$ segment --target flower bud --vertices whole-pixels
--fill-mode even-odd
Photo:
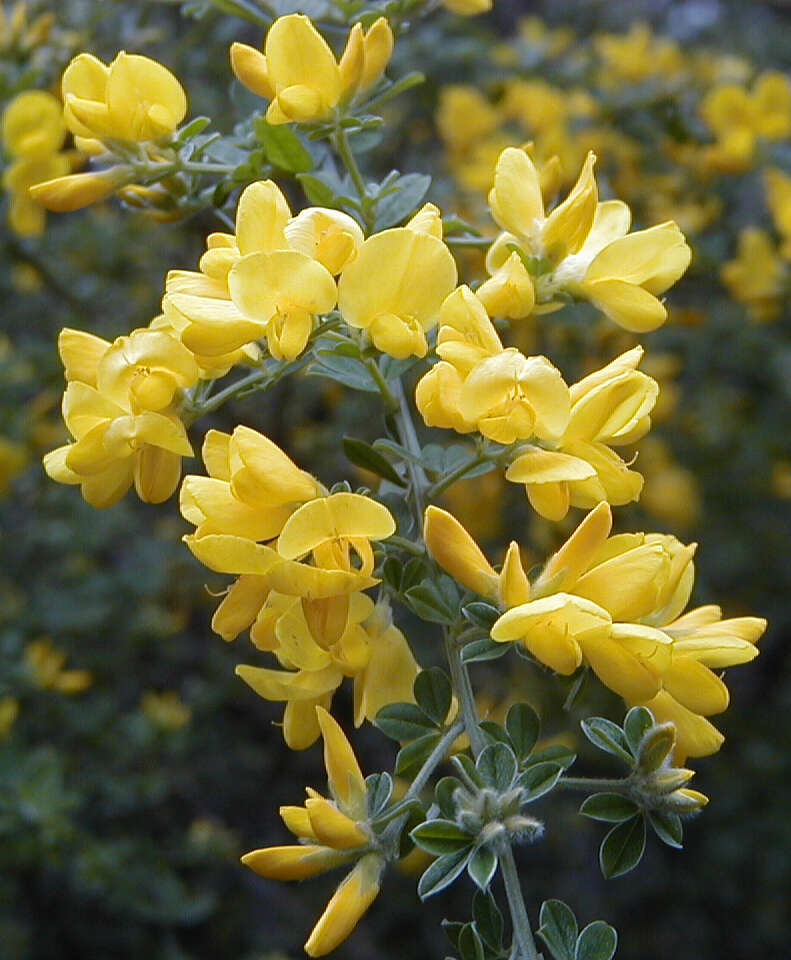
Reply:
[[[117,166],[103,171],[73,174],[40,183],[30,188],[29,193],[33,200],[50,210],[58,212],[69,212],[77,210],[103,199],[111,194],[130,177],[131,171],[129,167]]]

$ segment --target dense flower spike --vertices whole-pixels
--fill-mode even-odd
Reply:
[[[387,19],[380,17],[366,32],[359,23],[352,28],[339,63],[326,42],[307,17],[301,14],[291,14],[276,19],[267,33],[263,53],[245,44],[234,43],[231,48],[231,66],[238,79],[254,93],[271,101],[266,115],[267,121],[272,124],[295,122],[309,123],[330,118],[333,110],[340,102],[350,100],[365,92],[379,80],[389,60],[393,45],[393,35]]]
[[[366,785],[353,751],[340,726],[324,709],[317,707],[313,710],[324,741],[324,756],[331,799],[325,798],[309,787],[305,807],[291,806],[280,807],[280,814],[285,824],[300,840],[300,845],[265,848],[251,851],[242,857],[242,862],[260,875],[274,879],[298,880],[313,876],[338,866],[354,863],[354,867],[341,883],[319,919],[305,945],[305,951],[312,957],[322,956],[334,950],[351,932],[378,894],[380,878],[386,861],[376,849],[374,837],[367,823]]]

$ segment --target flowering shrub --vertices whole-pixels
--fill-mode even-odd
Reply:
[[[390,868],[418,866],[421,900],[470,881],[472,909],[446,928],[460,958],[540,957],[538,944],[556,960],[610,960],[618,943],[614,928],[598,919],[580,929],[572,908],[544,888],[541,904],[526,904],[515,849],[553,837],[564,790],[585,794],[579,814],[608,825],[598,851],[603,877],[622,877],[641,863],[649,833],[671,848],[680,848],[686,823],[708,803],[685,763],[720,751],[725,737],[712,720],[730,704],[721,670],[755,659],[767,621],[710,603],[690,607],[696,546],[667,533],[613,533],[613,513],[651,490],[638,456],[645,442],[654,473],[678,471],[662,443],[648,436],[672,371],[634,339],[673,320],[664,299],[693,261],[683,221],[664,217],[686,187],[672,184],[664,200],[610,167],[611,153],[637,161],[615,127],[572,136],[567,120],[598,115],[591,95],[508,81],[497,103],[462,86],[441,91],[438,120],[461,191],[457,209],[430,200],[430,178],[418,172],[368,170],[367,147],[387,132],[389,110],[423,77],[399,71],[399,47],[414,44],[435,4],[398,0],[364,13],[341,4],[318,15],[255,13],[266,30],[262,49],[234,41],[229,66],[254,103],[228,135],[211,131],[208,117],[190,118],[186,92],[173,72],[151,57],[119,51],[109,63],[82,51],[63,70],[58,111],[50,94],[21,92],[4,112],[11,228],[21,235],[43,231],[43,208],[70,213],[111,196],[156,221],[214,217],[197,264],[174,262],[163,280],[157,314],[112,340],[69,326],[57,338],[66,384],[61,408],[68,437],[42,457],[49,479],[76,488],[91,508],[115,508],[131,491],[147,505],[178,499],[188,550],[221,587],[211,629],[229,644],[245,633],[253,646],[235,672],[261,699],[283,704],[282,737],[292,751],[323,743],[328,796],[308,787],[305,805],[279,808],[297,843],[248,851],[241,862],[266,879],[301,880],[341,866],[347,871],[303,945],[309,956],[325,956],[347,939],[387,883]],[[769,73],[750,86],[708,90],[699,106],[712,140],[681,170],[735,174],[750,166],[761,145],[791,133],[791,86]],[[366,436],[333,437],[356,472],[339,481],[335,457],[304,470],[287,430],[274,438],[255,428],[256,408],[289,384],[305,389],[315,377],[340,406],[365,409]],[[454,486],[479,477],[522,489],[534,521],[512,539],[498,565],[453,512]],[[577,732],[621,766],[578,777],[571,745],[542,740],[538,700],[507,687],[497,708],[476,678],[519,657],[539,690],[558,691],[566,706],[565,737]],[[605,94],[619,78],[641,83],[685,68],[679,50],[638,27],[626,37],[598,37],[598,80]],[[29,682],[40,688],[80,696],[95,679],[45,637],[24,650]],[[393,765],[364,776],[340,719],[349,686],[354,728],[370,724],[399,745]],[[137,720],[157,737],[188,730],[193,713],[172,689],[142,695]],[[584,687],[597,684],[623,700],[618,718],[569,716]],[[574,322],[595,336],[576,363],[552,338]],[[525,41],[563,55],[569,38],[527,22]],[[785,174],[767,173],[783,258]],[[548,138],[520,144],[506,129],[526,116]],[[47,174],[20,179],[12,172],[29,156],[46,157]],[[10,734],[20,709],[11,694],[0,702],[0,732]],[[739,261],[723,266],[724,282],[741,290]],[[446,2],[452,14],[475,14],[489,5]],[[691,229],[701,228],[717,205],[706,198]],[[658,496],[656,514],[684,513]],[[232,418],[225,431],[214,424],[223,406]],[[67,130],[75,149],[59,167]],[[633,230],[631,203],[646,225]],[[597,175],[598,148],[608,176]]]

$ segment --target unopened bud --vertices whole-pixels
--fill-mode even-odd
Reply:
[[[708,804],[708,797],[696,790],[687,788],[683,788],[675,791],[666,798],[666,803],[667,807],[677,814],[684,815],[696,812]]]
[[[540,838],[544,831],[544,827],[543,823],[530,816],[521,815],[517,815],[507,818],[504,822],[504,826],[515,842],[533,842]]]
[[[671,793],[681,787],[691,779],[694,775],[694,771],[686,768],[671,768],[665,771],[657,772],[651,779],[651,783],[657,792],[662,794]]]
[[[73,174],[40,183],[30,188],[29,193],[33,200],[50,210],[58,212],[70,212],[84,207],[103,199],[112,193],[129,178],[131,171],[128,167],[117,166],[103,171]]]
[[[640,743],[637,754],[638,764],[642,771],[648,772],[657,770],[669,755],[675,745],[676,735],[674,723],[668,722],[656,725],[648,730]]]

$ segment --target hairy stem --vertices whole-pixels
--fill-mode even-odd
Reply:
[[[561,777],[557,783],[558,787],[579,791],[590,792],[600,791],[627,792],[629,788],[629,779],[623,779],[591,778],[577,777]]]
[[[477,756],[487,744],[478,723],[477,708],[474,698],[474,694],[466,666],[461,658],[461,651],[456,642],[453,634],[446,630],[445,643],[452,683],[459,700],[462,718],[465,730],[469,738],[473,755]]]
[[[395,392],[398,408],[394,413],[399,434],[402,444],[416,459],[420,458],[422,450],[413,422],[409,405],[403,386],[399,378],[395,385]],[[416,514],[418,529],[422,529],[424,507],[425,491],[428,481],[425,472],[420,464],[409,458],[406,463],[410,478]]]
[[[505,838],[498,847],[500,871],[502,875],[512,923],[514,940],[511,956],[512,960],[538,960],[538,954],[532,931],[510,842]]]

